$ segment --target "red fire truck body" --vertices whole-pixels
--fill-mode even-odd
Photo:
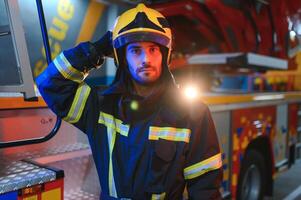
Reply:
[[[209,86],[212,90],[216,80],[227,82],[222,76],[241,77],[248,85],[244,90],[239,87],[234,90],[226,86],[221,89],[222,83],[216,83],[222,93],[211,93],[202,95],[201,99],[209,104],[212,113],[223,150],[224,174],[224,193],[231,193],[232,199],[258,199],[247,193],[252,190],[260,193],[264,190],[265,195],[271,195],[273,191],[273,181],[277,173],[289,168],[295,159],[299,159],[301,122],[301,92],[295,91],[300,89],[294,81],[301,77],[297,74],[292,75],[287,74],[283,81],[275,80],[283,78],[283,74],[279,73],[269,77],[265,71],[279,69],[287,71],[298,69],[298,54],[292,54],[291,49],[299,45],[300,39],[291,38],[290,32],[296,29],[301,6],[299,1],[211,1],[179,1],[171,3],[159,4],[153,6],[167,17],[173,29],[175,44],[174,48],[175,52],[172,67],[177,75],[178,70],[180,75],[189,74],[183,81],[198,82],[196,75],[190,75],[202,71],[203,77],[210,81]],[[256,158],[260,161],[251,161]],[[211,79],[214,73],[215,78]]]

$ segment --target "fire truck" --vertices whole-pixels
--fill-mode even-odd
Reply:
[[[174,37],[173,58],[171,69],[184,95],[187,95],[187,102],[200,101],[207,103],[212,113],[222,151],[224,176],[221,191],[224,198],[253,200],[273,195],[273,182],[279,173],[289,169],[296,161],[301,159],[301,22],[301,3],[297,0],[202,0],[180,0],[174,1],[163,0],[144,2],[162,13],[168,20],[172,28]],[[71,125],[60,120],[50,111],[34,86],[34,78],[46,67],[48,62],[64,49],[70,48],[82,41],[95,40],[113,25],[118,14],[141,1],[112,0],[94,1],[67,0],[38,1],[1,0],[0,5],[0,155],[0,200],[9,199],[27,200],[40,199],[44,200],[75,199],[99,199],[100,188],[91,152],[85,135]],[[85,81],[92,85],[108,85],[113,79],[115,71],[113,59],[108,59],[101,70],[94,71]],[[182,199],[187,199],[185,192]]]

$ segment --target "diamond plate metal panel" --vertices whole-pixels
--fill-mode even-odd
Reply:
[[[1,166],[0,173],[0,177],[3,177],[11,174],[15,174],[20,173],[26,171],[30,171],[36,169],[40,168],[39,167],[30,163],[19,161],[14,161],[10,163],[8,162],[3,161],[0,165]]]
[[[0,177],[0,194],[8,192],[17,190],[25,187],[29,187],[37,184],[41,184],[47,182],[52,181],[56,179],[56,174],[55,172],[48,169],[43,168],[21,161],[17,162],[14,162],[0,169],[4,169],[3,172]]]

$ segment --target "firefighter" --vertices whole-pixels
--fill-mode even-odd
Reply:
[[[62,52],[46,69],[36,80],[39,90],[49,107],[61,118],[77,127],[87,135],[98,173],[101,187],[101,199],[139,199],[143,200],[152,199],[182,199],[185,185],[189,199],[221,199],[220,190],[222,178],[222,168],[221,155],[216,133],[209,109],[205,104],[199,102],[189,104],[183,100],[182,96],[175,84],[173,77],[168,68],[170,62],[172,37],[171,30],[164,16],[154,9],[147,8],[144,4],[139,4],[134,8],[130,9],[117,18],[113,30],[94,43],[85,41],[74,48]],[[84,80],[91,69],[99,67],[109,54],[113,54],[117,70],[114,81],[107,90],[101,91],[86,84]]]

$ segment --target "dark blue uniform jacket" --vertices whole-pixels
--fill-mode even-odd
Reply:
[[[186,185],[188,199],[220,199],[219,189],[221,182],[222,167],[220,150],[214,125],[208,107],[202,103],[188,103],[182,100],[181,94],[173,84],[161,84],[155,94],[146,100],[136,95],[127,93],[122,83],[118,82],[105,91],[101,92],[96,88],[91,87],[84,82],[85,75],[84,70],[92,67],[91,58],[78,47],[60,53],[36,80],[40,92],[49,107],[61,118],[77,127],[88,136],[97,170],[102,191],[102,199],[170,199],[174,200],[183,198],[183,192]]]

